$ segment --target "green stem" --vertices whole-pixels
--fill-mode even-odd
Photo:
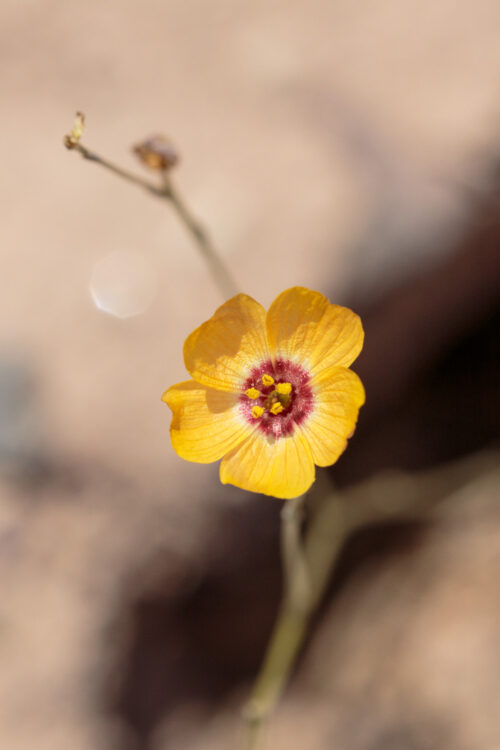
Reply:
[[[258,747],[265,722],[276,706],[287,682],[297,654],[302,644],[307,631],[308,619],[308,613],[295,611],[284,605],[280,611],[268,648],[262,668],[251,695],[250,699],[244,709],[244,716],[246,723],[246,750],[254,750]]]
[[[331,572],[342,546],[346,531],[343,521],[340,501],[334,495],[328,502],[330,508],[325,535],[324,513],[319,509],[312,521],[303,545],[301,535],[301,525],[304,497],[288,501],[282,511],[281,540],[285,584],[282,602],[261,669],[244,710],[246,726],[246,750],[256,750],[259,745],[265,723],[277,704],[288,681],[296,659],[306,636],[311,616],[323,595]]]

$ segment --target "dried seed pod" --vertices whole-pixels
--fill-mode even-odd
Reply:
[[[151,169],[165,171],[169,170],[177,164],[179,156],[173,145],[169,139],[162,135],[153,135],[138,144],[134,146],[133,150],[144,164]]]

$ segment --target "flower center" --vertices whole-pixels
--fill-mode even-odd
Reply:
[[[247,421],[258,425],[259,429],[266,434],[277,438],[291,435],[297,425],[301,424],[312,411],[314,399],[310,383],[310,375],[304,368],[287,360],[269,360],[253,368],[249,377],[244,384],[240,398],[240,408]]]

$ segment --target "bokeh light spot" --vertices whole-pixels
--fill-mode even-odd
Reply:
[[[95,263],[92,271],[90,283],[90,292],[95,305],[100,310],[119,318],[126,318],[138,315],[145,312],[152,303],[156,295],[157,287],[156,274],[151,264],[138,254],[125,251],[115,251],[107,254]]]

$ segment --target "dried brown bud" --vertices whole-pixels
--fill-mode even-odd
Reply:
[[[79,142],[83,134],[85,117],[82,112],[77,112],[75,121],[71,133],[64,136],[64,143],[68,149],[75,148],[75,147]]]
[[[151,169],[165,171],[169,170],[177,164],[179,156],[173,145],[169,139],[162,135],[153,135],[138,144],[134,146],[133,150],[144,164]]]

